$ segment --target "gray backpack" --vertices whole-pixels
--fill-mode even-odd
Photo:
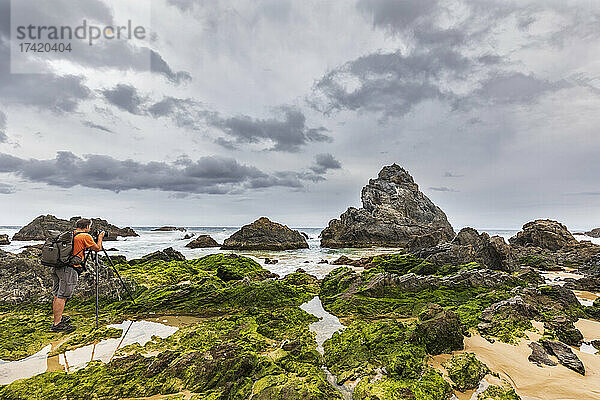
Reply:
[[[57,268],[66,266],[81,265],[83,261],[82,258],[73,255],[74,240],[75,236],[82,232],[75,233],[71,231],[62,232],[50,231],[51,235],[46,240],[42,247],[41,263],[46,266]]]

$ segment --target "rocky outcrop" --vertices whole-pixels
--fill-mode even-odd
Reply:
[[[359,209],[351,207],[337,219],[330,220],[328,227],[321,232],[321,246],[330,248],[379,246],[394,247],[405,247],[411,242],[419,241],[434,245],[440,242],[452,240],[455,234],[443,211],[422,193],[410,174],[398,165],[394,164],[385,167],[380,171],[377,179],[371,179],[368,184],[362,189],[361,198],[363,207]]]
[[[185,247],[190,248],[201,248],[220,247],[220,246],[213,238],[208,235],[200,235],[195,239],[187,244],[186,245]]]
[[[52,298],[52,268],[44,266],[39,261],[41,251],[31,247],[18,255],[0,250],[0,304],[43,303],[48,303]],[[104,267],[99,269],[99,292],[102,297],[110,298],[127,299],[127,294],[123,290],[118,279],[110,268]],[[88,269],[81,274],[74,294],[75,298],[85,299],[95,296],[95,287],[94,274],[89,264]],[[126,283],[130,289],[133,288],[134,282],[126,279]]]
[[[9,238],[7,234],[4,234],[0,235],[0,245],[9,245],[10,243],[10,242]]]
[[[309,247],[304,237],[299,231],[293,230],[286,226],[270,221],[267,217],[262,217],[252,223],[244,226],[241,229],[225,240],[221,249],[240,250],[279,250],[300,249]]]
[[[69,220],[59,219],[52,215],[43,215],[36,218],[31,222],[22,228],[13,236],[12,240],[17,241],[44,240],[50,236],[50,231],[65,231],[73,229],[76,221],[82,217],[73,217]],[[103,240],[116,240],[118,236],[124,237],[139,236],[133,229],[128,227],[124,228],[120,228],[107,222],[108,221],[98,218],[92,218],[92,228],[109,232],[110,235]]]
[[[477,261],[481,266],[494,270],[510,271],[515,269],[510,250],[510,246],[506,243],[502,237],[496,236],[491,237],[485,232],[480,234],[477,230],[468,227],[462,229],[458,234],[451,242],[438,244],[437,246],[418,249],[412,242],[409,246],[409,251],[416,256],[434,264],[439,266],[446,265],[462,265]]]
[[[574,354],[570,347],[560,342],[543,339],[539,341],[546,351],[551,354],[557,357],[558,361],[563,365],[568,368],[573,370],[581,375],[585,375],[585,369],[583,364],[579,358]]]
[[[573,245],[579,243],[568,230],[566,226],[556,221],[540,219],[525,224],[520,232],[516,235],[509,239],[510,245],[517,245],[527,247],[531,246],[551,250],[558,250],[568,245]]]
[[[454,312],[444,309],[436,303],[429,303],[424,311],[421,312],[413,333],[412,341],[416,342],[425,346],[429,354],[435,355],[443,353],[450,353],[455,350],[461,350],[464,348],[463,339],[463,333],[465,330],[461,323],[459,318]]]
[[[583,335],[574,325],[574,323],[565,316],[555,316],[553,319],[544,323],[544,327],[546,332],[552,335],[562,342],[572,346],[579,347],[583,340]]]
[[[182,227],[168,226],[164,226],[162,227],[157,228],[150,230],[153,231],[162,231],[166,232],[173,231],[182,231],[180,232],[186,231],[186,229]]]
[[[595,238],[600,238],[600,228],[596,228],[584,233],[586,234],[584,235]]]
[[[175,261],[185,261],[186,259],[184,255],[178,251],[174,250],[171,246],[169,248],[151,253],[144,256],[139,259],[134,259],[127,262],[131,265],[134,265],[145,262],[152,261],[162,261],[166,262]]]

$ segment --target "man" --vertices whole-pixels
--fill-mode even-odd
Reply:
[[[54,268],[53,275],[53,292],[54,296],[53,303],[53,314],[54,318],[53,325],[51,329],[55,332],[70,332],[75,329],[71,323],[71,319],[67,316],[63,316],[64,307],[67,299],[71,298],[73,292],[77,284],[79,275],[83,270],[82,265],[69,266]],[[83,259],[85,250],[90,250],[98,252],[102,250],[102,241],[105,233],[101,232],[98,237],[98,242],[96,243],[88,232],[91,230],[91,220],[83,218],[76,221],[76,229],[74,232],[73,256]]]

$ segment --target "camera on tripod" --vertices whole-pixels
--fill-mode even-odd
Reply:
[[[101,232],[104,232],[104,239],[108,239],[108,238],[110,234],[108,231],[104,231],[97,229],[91,231],[90,234],[94,240],[94,241],[98,241],[98,238]]]

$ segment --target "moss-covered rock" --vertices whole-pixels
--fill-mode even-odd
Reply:
[[[484,376],[490,372],[487,366],[478,360],[473,353],[465,353],[461,354],[455,355],[443,364],[444,368],[447,370],[449,378],[452,380],[454,387],[458,390],[463,392],[469,389],[473,389],[477,387]]]
[[[370,400],[374,399],[385,400],[410,399],[421,400],[446,400],[452,395],[452,390],[450,386],[439,373],[431,368],[427,368],[419,380],[402,380],[391,377],[384,377],[380,379],[363,379],[357,386],[353,394],[353,399],[358,400]]]
[[[507,388],[494,385],[489,385],[483,392],[478,394],[477,400],[521,400],[520,396],[515,392],[513,388]]]
[[[110,327],[100,327],[96,330],[94,326],[86,330],[80,329],[84,332],[79,332],[74,334],[65,342],[60,345],[52,354],[65,353],[63,352],[69,351],[82,346],[97,343],[105,339],[122,337],[121,336],[124,330]]]
[[[436,304],[430,303],[427,308],[419,314],[419,319],[411,336],[413,341],[424,346],[429,354],[435,355],[464,349],[463,338],[464,328],[461,323],[459,318],[454,312],[447,310]]]

